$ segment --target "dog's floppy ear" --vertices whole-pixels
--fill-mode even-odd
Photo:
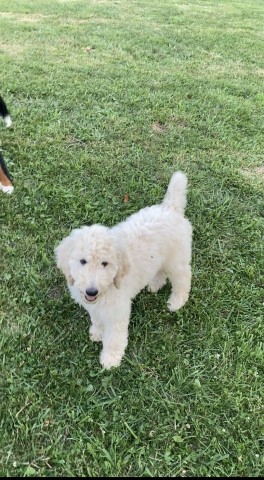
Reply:
[[[73,239],[72,235],[67,236],[69,237],[64,238],[61,242],[55,249],[55,255],[57,266],[63,273],[65,275],[68,285],[73,285],[74,281],[70,274],[69,263],[69,259],[70,255],[73,245]]]
[[[114,279],[114,285],[117,287],[115,288],[120,288],[121,281],[124,276],[128,273],[130,268],[127,256],[124,250],[119,250],[118,253],[118,270],[116,275]]]

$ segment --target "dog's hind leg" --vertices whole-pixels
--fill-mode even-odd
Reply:
[[[11,178],[8,171],[3,157],[1,153],[0,154],[0,190],[1,190],[6,193],[10,193],[9,194],[13,192],[14,188],[12,184]]]
[[[148,286],[148,290],[151,292],[155,293],[165,285],[167,278],[167,276],[164,271],[161,271],[156,274],[156,276],[149,282]]]
[[[171,282],[172,286],[172,291],[170,297],[168,301],[169,310],[174,311],[178,310],[186,303],[188,299],[191,286],[191,278],[192,274],[190,265],[179,265],[173,270],[168,271],[168,277]]]

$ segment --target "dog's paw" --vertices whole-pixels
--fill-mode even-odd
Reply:
[[[100,356],[100,362],[103,368],[106,369],[110,369],[114,367],[118,367],[120,365],[122,357],[120,354],[112,354],[102,351],[101,355]]]
[[[10,194],[14,191],[14,187],[11,185],[3,185],[1,182],[0,184],[0,190],[1,190],[5,193]]]
[[[168,302],[168,307],[171,312],[177,311],[178,310],[184,306],[188,299],[188,295],[171,295]]]
[[[89,332],[90,340],[94,342],[100,342],[102,339],[102,335],[101,331],[93,326],[91,326],[89,330]]]

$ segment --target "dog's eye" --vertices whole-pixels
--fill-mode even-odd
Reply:
[[[108,262],[104,261],[103,263],[102,261],[102,264],[105,268],[108,264]]]
[[[83,266],[84,265],[88,262],[84,259],[81,259],[80,262]]]

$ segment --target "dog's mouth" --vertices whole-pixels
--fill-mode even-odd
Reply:
[[[91,303],[95,302],[98,296],[99,295],[95,295],[95,296],[85,294],[85,298],[87,302]]]

